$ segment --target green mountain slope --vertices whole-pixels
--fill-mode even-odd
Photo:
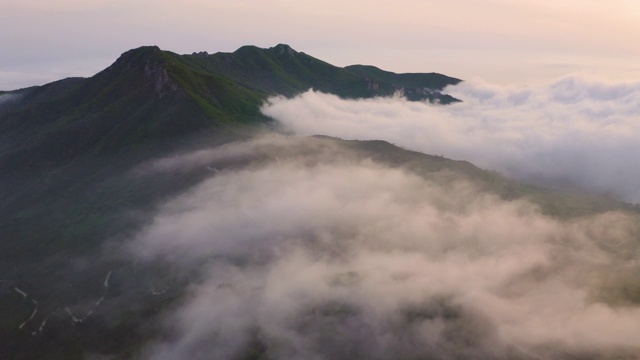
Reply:
[[[439,92],[447,86],[457,84],[460,80],[436,73],[412,73],[398,74],[382,70],[374,66],[358,65],[354,65],[344,68],[353,73],[368,79],[379,79],[388,87],[396,89],[400,88],[407,99],[416,101],[428,97],[436,99],[445,105],[459,100],[447,95]]]
[[[191,286],[203,278],[163,264],[139,262],[124,247],[154,220],[159,208],[171,199],[187,194],[205,181],[234,172],[251,171],[283,165],[308,166],[340,162],[365,163],[408,172],[429,181],[451,183],[460,179],[505,201],[521,199],[534,203],[543,215],[570,223],[584,216],[611,211],[623,213],[639,221],[638,207],[602,196],[548,190],[520,184],[466,162],[410,151],[383,141],[347,141],[322,136],[299,138],[264,133],[264,124],[270,121],[258,111],[263,101],[270,95],[293,96],[310,88],[349,98],[381,96],[401,91],[411,100],[457,101],[439,92],[460,80],[437,74],[395,74],[370,66],[337,67],[282,45],[267,49],[245,46],[232,53],[178,55],[149,46],[125,52],[114,64],[91,78],[69,78],[45,85],[1,93],[4,98],[0,104],[0,354],[9,359],[34,359],[139,358],[141,349],[151,341],[173,336],[162,332],[169,313],[187,299]],[[629,275],[629,282],[608,282],[604,301],[630,306],[640,304],[640,293]],[[239,358],[263,358],[260,343]],[[240,268],[243,262],[231,257],[227,260]],[[226,283],[220,285],[225,291],[232,287]]]
[[[106,155],[150,145],[159,144],[205,129],[230,129],[235,132],[242,131],[244,125],[268,122],[267,118],[260,113],[259,106],[270,95],[292,96],[312,88],[350,98],[391,95],[396,91],[426,84],[444,86],[460,80],[433,74],[410,75],[393,78],[386,72],[382,78],[369,74],[365,75],[334,66],[292,49],[285,44],[267,49],[245,46],[232,53],[179,55],[153,47],[143,47],[126,52],[111,66],[88,79],[75,78],[62,80],[42,86],[3,93],[13,96],[13,100],[0,103],[0,168],[15,170],[19,168],[45,169],[53,165],[72,161],[87,154]],[[424,93],[423,96],[411,96],[411,100],[426,100],[448,102],[456,100],[436,93]]]
[[[287,45],[280,44],[272,48],[262,49],[252,46],[245,46],[232,53],[218,53],[211,55],[204,53],[196,53],[187,57],[194,65],[199,66],[208,71],[223,73],[239,83],[253,90],[268,94],[279,94],[291,96],[311,88],[319,91],[331,93],[347,98],[363,98],[377,96],[389,96],[402,89],[415,95],[410,100],[428,100],[449,103],[458,100],[436,92],[448,85],[457,84],[461,80],[434,73],[428,74],[397,74],[380,70],[377,74],[361,71],[362,66],[337,67],[293,49]],[[418,92],[425,88],[433,89],[433,92]]]
[[[258,106],[262,100],[261,96],[219,75],[201,72],[186,65],[180,56],[151,47],[144,47],[124,53],[113,65],[89,79],[64,80],[59,82],[25,90],[18,94],[23,98],[3,115],[0,124],[2,139],[6,144],[0,157],[0,165],[20,166],[29,160],[29,166],[37,166],[46,162],[68,161],[87,154],[107,154],[127,150],[138,145],[165,141],[178,136],[211,127],[221,128],[230,123],[243,123],[265,119],[259,112]]]

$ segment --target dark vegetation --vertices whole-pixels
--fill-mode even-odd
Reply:
[[[103,258],[109,243],[128,238],[148,221],[158,205],[212,175],[204,168],[139,177],[132,170],[139,165],[165,155],[247,139],[265,130],[271,121],[259,112],[259,106],[270,95],[294,96],[310,88],[348,98],[386,96],[402,90],[409,99],[446,103],[459,101],[438,91],[461,80],[438,74],[395,74],[370,66],[336,67],[281,44],[268,50],[246,45],[233,53],[179,55],[149,46],[125,52],[113,65],[88,79],[72,78],[6,93],[16,95],[17,100],[0,104],[0,359],[79,359],[92,354],[112,355],[118,358],[135,357],[142,344],[159,334],[158,315],[180,301],[188,276],[153,267],[139,268],[115,254]],[[347,141],[322,137],[313,141],[337,144],[356,157],[407,169],[427,178],[443,171],[464,177],[504,199],[530,198],[548,215],[568,218],[615,209],[633,210],[632,206],[608,198],[567,193],[555,193],[514,182],[465,162],[408,151],[382,141]],[[224,170],[272,161],[268,154],[257,154],[233,163],[210,164]],[[149,295],[149,284],[166,284],[174,284],[166,293],[156,296]],[[76,315],[95,311],[82,322],[74,323],[65,309],[68,305]],[[244,357],[260,359],[260,343]],[[106,274],[112,272],[111,285],[106,291],[102,285]],[[36,306],[38,313],[23,328],[19,328]],[[106,296],[102,307],[91,306],[102,296]],[[406,316],[425,316],[419,311]],[[29,294],[23,297],[16,288]]]
[[[293,96],[311,88],[349,98],[356,98],[391,95],[396,91],[404,91],[413,100],[427,100],[448,103],[457,100],[439,93],[445,86],[457,83],[461,80],[438,74],[395,74],[360,66],[340,68],[294,50],[285,44],[268,49],[246,46],[233,53],[179,55],[153,47],[143,47],[126,52],[111,66],[89,79],[69,78],[45,85],[9,92],[19,96],[19,100],[3,104],[0,108],[0,167],[7,169],[47,169],[50,165],[72,161],[87,154],[108,155],[143,146],[165,145],[167,141],[205,129],[227,129],[234,132],[243,132],[243,125],[268,122],[267,118],[259,112],[259,107],[266,98],[276,94]]]
[[[127,238],[147,222],[156,206],[211,174],[205,170],[143,178],[132,173],[133,168],[149,160],[169,154],[248,138],[270,124],[270,120],[260,113],[259,106],[271,95],[293,96],[312,88],[350,98],[390,95],[404,87],[416,86],[437,91],[460,80],[439,76],[445,81],[392,82],[334,66],[282,45],[269,49],[247,46],[230,53],[179,55],[152,47],[143,47],[126,52],[111,66],[90,78],[69,78],[44,85],[0,93],[12,99],[0,103],[0,357],[8,359],[78,359],[91,354],[115,354],[118,358],[134,356],[136,350],[160,328],[154,322],[157,314],[179,299],[183,287],[176,285],[158,297],[149,295],[149,283],[180,282],[163,271],[134,268],[117,254],[104,258],[104,244]],[[430,92],[420,100],[447,102],[452,99]],[[106,274],[113,270],[113,285],[106,290],[101,286]],[[78,317],[93,311],[83,322],[73,322],[66,307]],[[107,300],[99,307],[88,306],[104,295]],[[37,309],[33,319],[18,328]],[[221,167],[242,164],[217,164]]]

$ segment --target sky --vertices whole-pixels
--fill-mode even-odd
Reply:
[[[442,1],[420,0],[357,0],[348,2],[332,0],[279,0],[269,1],[141,0],[133,1],[111,0],[0,0],[0,31],[5,35],[0,38],[0,91],[41,84],[69,76],[90,76],[112,63],[124,51],[143,45],[154,45],[178,53],[232,51],[243,45],[269,47],[282,43],[336,65],[371,64],[395,72],[438,72],[464,79],[480,78],[490,82],[526,84],[569,74],[586,73],[619,80],[640,79],[640,46],[636,40],[640,29],[640,0],[598,0],[458,0]]]

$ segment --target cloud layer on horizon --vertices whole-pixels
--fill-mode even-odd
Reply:
[[[528,87],[506,87],[471,80],[449,88],[444,91],[464,101],[458,104],[442,106],[407,101],[400,97],[359,100],[344,100],[331,95],[309,91],[293,99],[271,98],[262,110],[265,114],[275,118],[296,134],[305,135],[320,134],[350,139],[383,139],[409,149],[470,161],[481,167],[498,171],[506,175],[530,182],[557,185],[576,185],[598,191],[615,194],[629,201],[640,202],[640,188],[636,185],[640,174],[640,167],[634,165],[640,157],[640,83],[603,83],[576,77],[566,77],[554,82]]]
[[[238,358],[263,351],[268,358],[291,359],[413,358],[417,357],[511,359],[636,356],[640,309],[625,289],[638,280],[638,219],[621,213],[607,213],[565,222],[544,216],[526,200],[506,201],[477,190],[467,181],[441,181],[437,174],[427,179],[400,168],[389,168],[367,159],[345,156],[346,149],[327,144],[326,140],[268,137],[154,162],[141,177],[202,167],[207,164],[259,154],[260,163],[240,168],[220,170],[188,192],[169,201],[126,248],[132,257],[200,274],[176,309],[165,315],[166,339],[149,345],[142,358],[166,360],[189,358]]]

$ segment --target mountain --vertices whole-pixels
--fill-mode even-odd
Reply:
[[[146,346],[171,335],[163,334],[168,314],[193,296],[190,288],[203,281],[200,264],[187,265],[188,271],[170,263],[145,260],[126,252],[127,244],[157,222],[156,216],[166,202],[193,193],[201,184],[241,173],[259,173],[262,169],[280,171],[287,166],[316,168],[331,167],[336,163],[359,164],[406,172],[437,186],[450,187],[451,196],[458,190],[454,185],[461,181],[468,182],[488,196],[510,201],[526,200],[538,205],[545,215],[574,222],[585,216],[614,210],[635,213],[634,207],[611,199],[595,196],[556,192],[520,184],[466,162],[405,150],[384,141],[349,141],[321,136],[301,139],[266,134],[266,139],[231,142],[225,139],[202,146],[181,148],[178,152],[155,159],[145,157],[113,162],[78,163],[33,181],[30,193],[14,201],[11,209],[3,208],[1,213],[0,274],[0,351],[14,359],[84,359],[90,355],[137,359]],[[622,289],[613,284],[606,294],[634,303],[637,296],[625,282]],[[209,259],[242,268],[249,258],[228,255]],[[264,345],[257,343],[240,359],[261,359]],[[245,184],[232,182],[227,186],[240,188],[236,196],[243,196]],[[223,214],[228,204],[215,205]],[[250,210],[261,203],[243,204]],[[521,355],[511,358],[534,359]],[[336,310],[328,309],[328,318]],[[388,194],[371,194],[384,198]],[[265,186],[274,185],[265,179]],[[265,231],[265,242],[270,235]]]
[[[358,141],[319,136],[305,138],[283,135],[258,108],[271,95],[294,96],[311,88],[349,98],[386,96],[401,90],[408,99],[447,103],[458,101],[439,91],[461,80],[438,74],[393,74],[368,65],[337,67],[280,44],[267,50],[247,45],[232,53],[178,55],[149,46],[125,52],[114,64],[90,78],[69,78],[41,86],[0,93],[0,354],[9,359],[167,359],[198,358],[269,359],[295,349],[253,322],[219,322],[212,314],[228,319],[263,309],[255,292],[274,282],[249,281],[247,295],[242,280],[248,273],[256,279],[273,270],[272,261],[293,248],[299,262],[306,250],[323,265],[283,271],[287,280],[267,296],[276,296],[297,283],[288,280],[299,272],[305,276],[335,265],[341,270],[307,284],[312,293],[330,287],[342,295],[335,298],[317,298],[294,289],[287,311],[297,311],[285,333],[304,337],[315,351],[330,351],[324,358],[371,358],[370,329],[358,323],[368,308],[349,302],[350,289],[365,281],[386,281],[377,263],[363,262],[370,280],[348,267],[349,246],[333,240],[343,237],[357,244],[369,241],[352,224],[360,222],[368,236],[389,235],[389,243],[375,243],[362,258],[391,246],[390,259],[409,251],[409,264],[416,264],[439,251],[420,253],[415,246],[430,239],[421,233],[424,223],[442,231],[442,250],[454,263],[460,259],[461,272],[476,260],[506,271],[519,264],[504,248],[522,234],[540,226],[553,256],[539,261],[495,292],[506,302],[533,291],[528,285],[543,283],[591,249],[572,237],[590,216],[603,223],[611,211],[639,222],[638,207],[599,195],[545,189],[519,183],[466,162],[407,150],[381,140]],[[394,338],[411,339],[403,358],[430,358],[430,350],[449,351],[443,358],[531,359],[542,358],[607,358],[553,341],[531,349],[503,343],[481,327],[492,321],[479,308],[468,309],[453,301],[453,292],[398,307],[398,314],[377,324],[391,327]],[[640,294],[634,282],[633,242],[604,242],[589,246],[600,248],[595,269],[615,269],[599,283],[589,255],[578,272],[568,271],[563,279],[578,288],[587,283],[594,286],[588,300],[622,309],[640,304]],[[190,316],[189,321],[226,324],[224,331],[207,333],[207,338],[181,338],[183,309],[201,295],[223,296],[221,303],[232,307],[246,299],[252,306]],[[508,241],[488,248],[476,247],[509,226],[513,214],[533,217],[524,230],[507,231]],[[422,342],[412,331],[432,323],[453,343]],[[470,218],[461,241],[472,250],[460,257],[449,239],[459,231],[457,220]],[[416,218],[411,210],[389,218],[385,211],[397,208],[422,209],[424,199],[431,200],[434,212]],[[154,257],[153,249],[142,246],[150,233],[167,242],[170,251]],[[600,231],[615,238],[638,235],[633,227],[611,232],[595,227],[583,237],[596,236]],[[224,356],[209,356],[210,344],[217,341],[239,347]],[[391,272],[394,290],[411,281],[411,272]],[[194,241],[205,243],[193,259],[178,246]],[[503,345],[508,354],[488,352],[484,358],[468,351],[484,350],[486,335],[490,350]],[[485,224],[482,214],[499,206],[495,223]],[[634,359],[636,348],[616,350],[614,357]],[[226,331],[243,330],[242,337],[226,338]],[[413,235],[420,241],[401,243],[402,236]],[[556,235],[553,229],[565,224],[569,230]],[[476,239],[476,233],[490,227],[484,238]],[[208,254],[209,241],[221,246]],[[173,229],[174,222],[186,226],[180,232]],[[311,224],[311,230],[298,228],[298,223]],[[280,321],[267,312],[263,319]],[[362,179],[375,179],[375,187]],[[446,208],[442,217],[434,210]],[[201,288],[212,281],[213,289]]]
[[[418,100],[446,103],[458,100],[438,92],[448,85],[459,83],[458,79],[431,74],[411,80],[365,74],[332,65],[283,45],[267,49],[245,46],[232,53],[178,55],[154,46],[142,47],[125,52],[109,67],[89,78],[68,78],[44,85],[0,93],[0,326],[0,353],[15,359],[68,359],[83,358],[92,352],[122,357],[137,351],[151,333],[140,333],[145,323],[156,321],[157,307],[179,301],[187,283],[177,286],[159,299],[139,290],[148,286],[149,272],[132,271],[130,262],[114,257],[104,258],[103,249],[111,241],[118,242],[131,236],[150,220],[149,214],[161,203],[183,192],[210,175],[201,168],[167,177],[162,174],[152,177],[136,175],[136,168],[157,158],[247,139],[264,130],[273,121],[260,113],[260,106],[271,95],[295,96],[311,88],[349,98],[393,95],[397,91],[408,93],[428,89]],[[211,164],[220,169],[244,167],[264,160],[266,155],[252,154],[228,163]],[[102,308],[95,305],[102,296],[118,300],[110,306],[119,306],[125,312],[109,310],[108,300]],[[113,287],[98,286],[113,269]],[[121,275],[131,279],[122,284]]]
[[[437,74],[395,74],[360,66],[340,68],[281,44],[269,49],[245,46],[232,53],[178,55],[155,47],[141,47],[124,53],[114,64],[88,79],[71,78],[44,85],[3,93],[3,97],[12,99],[0,103],[0,168],[46,168],[47,164],[68,162],[86,154],[106,155],[159,143],[164,144],[182,136],[206,129],[230,129],[237,132],[245,126],[269,121],[258,109],[267,97],[275,95],[293,96],[311,88],[349,98],[359,98],[391,95],[397,91],[404,91],[411,100],[428,100],[447,104],[458,100],[438,92],[446,86],[458,83],[459,79]]]

